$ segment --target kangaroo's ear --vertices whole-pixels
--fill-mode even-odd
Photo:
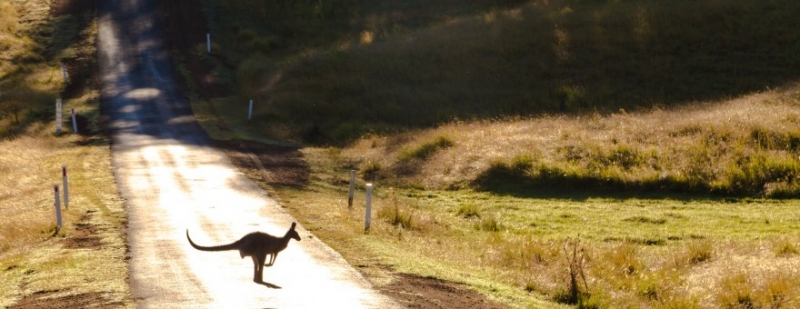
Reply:
[[[290,229],[293,230],[295,229],[296,224],[294,221],[291,225]]]

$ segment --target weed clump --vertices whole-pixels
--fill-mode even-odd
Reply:
[[[401,161],[405,161],[409,160],[416,159],[424,160],[430,157],[434,154],[439,150],[448,148],[453,146],[454,142],[449,138],[445,136],[439,136],[433,141],[425,143],[415,148],[404,150],[399,153],[398,158]]]
[[[483,217],[480,221],[475,223],[474,226],[475,230],[481,231],[494,232],[499,232],[502,228],[501,224],[497,220],[494,216],[488,216],[487,217]]]
[[[554,300],[561,303],[570,304],[577,304],[579,308],[588,308],[584,304],[590,297],[589,288],[586,277],[585,271],[587,259],[584,249],[580,244],[580,240],[567,239],[562,248],[567,265],[567,288],[554,295]]]
[[[457,213],[457,215],[466,219],[473,218],[481,218],[480,207],[474,204],[464,204],[462,205],[461,205]]]

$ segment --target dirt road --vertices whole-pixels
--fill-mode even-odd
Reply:
[[[172,75],[173,70],[161,40],[161,27],[156,17],[155,0],[98,1],[98,41],[103,107],[110,118],[109,125],[113,137],[112,151],[116,178],[122,194],[127,199],[129,256],[132,293],[139,307],[289,308],[320,307],[345,308],[391,308],[397,305],[373,290],[370,284],[335,252],[319,241],[303,227],[298,227],[302,242],[291,241],[286,250],[279,255],[274,266],[265,268],[264,280],[283,289],[273,289],[253,283],[253,265],[249,258],[241,259],[237,251],[201,252],[190,247],[184,234],[187,228],[195,242],[205,245],[229,243],[252,231],[260,230],[278,236],[283,235],[293,221],[267,194],[235,169],[224,154],[208,146],[208,139],[196,122]]]

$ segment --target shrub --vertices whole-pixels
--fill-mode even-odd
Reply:
[[[480,218],[481,216],[480,211],[480,207],[476,205],[472,204],[464,204],[462,205],[461,205],[457,213],[457,215],[465,218],[471,218],[475,217]]]
[[[691,264],[697,264],[708,261],[712,258],[713,254],[713,246],[711,241],[705,240],[701,240],[692,242],[688,245],[687,252],[687,261]]]
[[[501,230],[501,226],[498,222],[496,218],[493,216],[486,216],[488,217],[484,217],[478,222],[474,225],[475,229],[479,231],[482,231],[497,232]]]
[[[373,161],[368,161],[362,168],[363,178],[366,180],[375,180],[377,177],[382,168],[380,163]]]
[[[800,251],[797,247],[793,241],[787,238],[780,238],[773,242],[773,249],[776,255],[780,256],[784,256],[797,255]]]
[[[438,136],[435,140],[421,145],[416,148],[411,149],[407,150],[401,151],[398,156],[401,161],[405,161],[413,159],[419,159],[423,160],[428,158],[437,152],[438,150],[448,148],[453,146],[454,142],[449,138],[445,136]]]
[[[398,226],[407,230],[413,228],[412,223],[413,219],[413,211],[409,210],[407,206],[401,205],[397,198],[396,194],[392,192],[390,197],[388,206],[380,208],[378,212],[378,217],[386,219],[391,224],[394,226]]]
[[[554,295],[554,300],[561,303],[572,304],[576,304],[583,309],[583,303],[590,298],[590,294],[585,272],[587,258],[584,249],[580,244],[580,240],[567,239],[562,248],[568,266],[567,287]]]

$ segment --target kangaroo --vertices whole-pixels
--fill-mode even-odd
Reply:
[[[252,258],[254,265],[254,282],[265,285],[272,288],[281,288],[263,281],[263,267],[273,265],[278,254],[287,247],[290,240],[293,239],[300,241],[301,239],[295,228],[297,224],[293,222],[290,228],[283,237],[279,238],[262,232],[254,232],[246,235],[237,241],[226,245],[212,246],[201,246],[194,243],[189,236],[188,228],[186,234],[189,243],[196,249],[203,251],[216,251],[239,250],[241,258],[248,256]],[[267,263],[268,254],[271,257]]]

